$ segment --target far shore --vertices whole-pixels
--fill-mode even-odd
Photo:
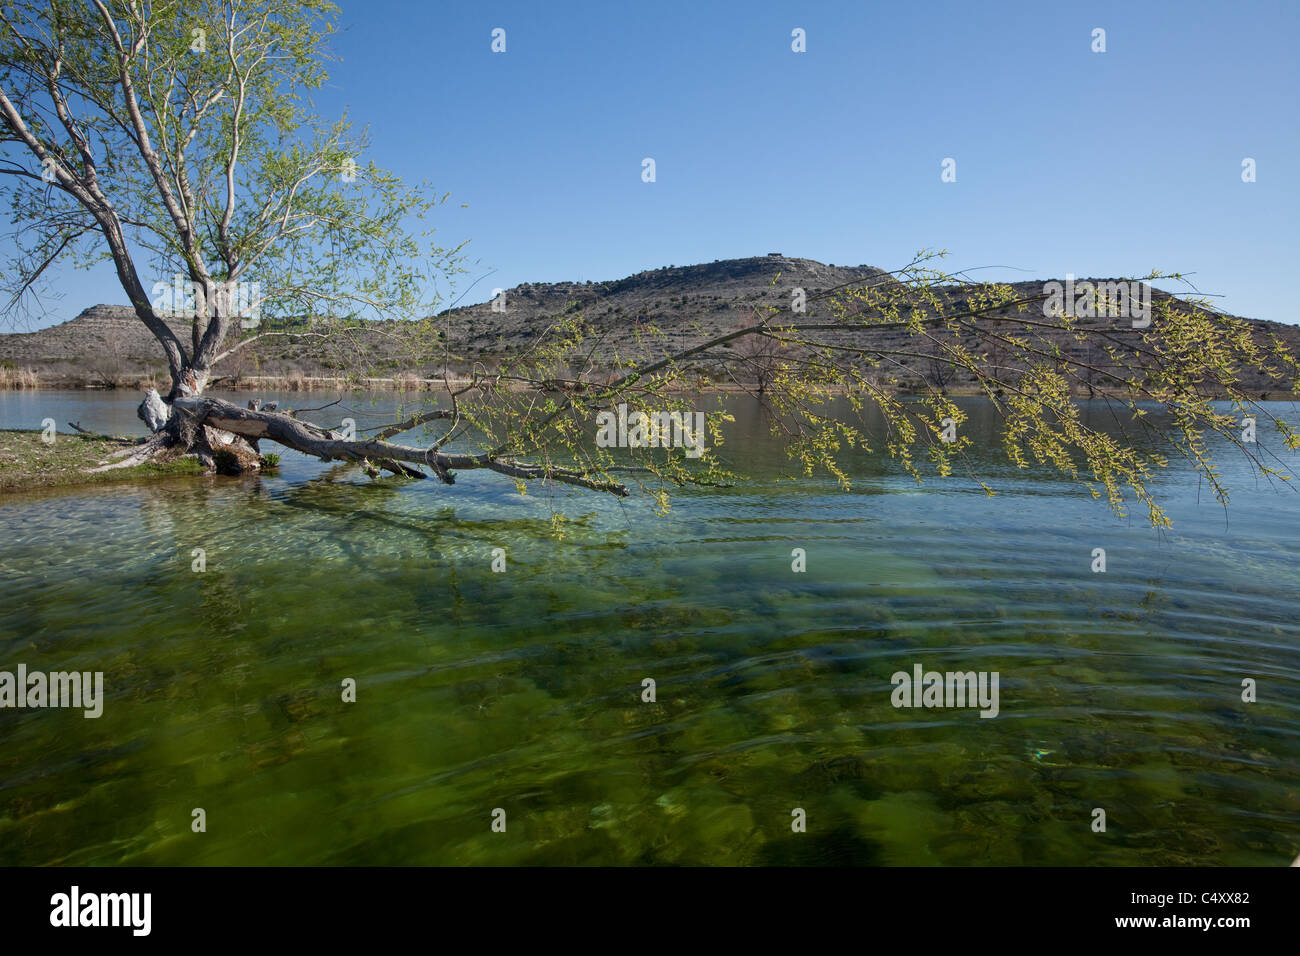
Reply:
[[[392,377],[307,375],[295,372],[285,375],[215,377],[208,381],[207,391],[291,392],[352,391],[420,392],[436,393],[448,388],[459,388],[471,383],[467,377],[423,378],[409,373]],[[170,383],[157,377],[125,377],[115,382],[65,376],[46,376],[33,369],[14,370],[0,367],[0,391],[81,390],[99,392],[141,393],[153,388],[165,393]],[[675,394],[754,394],[759,390],[755,384],[703,383],[699,385],[683,385],[669,390]],[[1127,400],[1126,393],[1113,389],[1079,387],[1072,392],[1075,398]],[[1247,396],[1258,401],[1300,401],[1300,393],[1281,390],[1270,390]],[[956,398],[983,397],[985,392],[968,384],[943,388],[940,394]],[[905,386],[884,391],[901,396],[923,396],[931,393],[921,387]],[[528,386],[517,382],[513,388],[523,392]],[[844,394],[844,388],[834,388],[831,394]],[[590,387],[599,387],[603,382],[592,381]]]
[[[435,379],[363,377],[293,376],[265,376],[261,377],[243,377],[237,380],[212,379],[208,384],[208,392],[241,391],[269,393],[339,391],[424,392],[435,393],[449,387],[458,389],[471,381],[463,378]],[[166,391],[166,383],[147,380],[132,384],[107,385],[103,383],[70,380],[54,381],[44,379],[29,385],[0,384],[0,391],[84,390],[90,392],[111,392],[134,393],[156,389]],[[685,386],[668,390],[675,394],[757,394],[756,386],[711,383],[698,386]],[[1090,394],[1087,389],[1074,389],[1074,398],[1127,401],[1127,395],[1116,390],[1096,389]],[[1247,397],[1255,401],[1300,401],[1300,392],[1268,391]],[[985,397],[984,390],[965,386],[943,388],[941,395],[954,398]],[[928,396],[928,391],[917,388],[890,389],[890,394],[911,397]],[[844,388],[833,388],[830,394],[845,394]],[[518,384],[516,390],[525,390],[526,386]],[[1223,394],[1218,400],[1227,400]]]

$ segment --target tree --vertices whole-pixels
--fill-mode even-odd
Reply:
[[[303,93],[323,83],[335,8],[321,0],[209,0],[185,6],[129,0],[17,2],[0,10],[0,170],[15,187],[9,199],[22,253],[6,273],[11,309],[20,309],[51,263],[109,258],[133,308],[167,358],[171,387],[152,407],[159,430],[118,464],[186,453],[233,469],[258,467],[260,440],[401,475],[454,481],[457,470],[486,469],[524,483],[541,479],[626,496],[633,482],[665,509],[673,486],[732,482],[719,452],[728,415],[721,406],[696,429],[681,427],[705,399],[689,391],[705,379],[742,378],[754,355],[778,355],[760,395],[799,476],[825,472],[847,487],[843,451],[880,444],[919,481],[924,457],[938,475],[950,475],[968,445],[961,408],[933,382],[971,381],[1001,413],[1004,452],[1020,468],[1036,461],[1084,482],[1121,514],[1134,496],[1157,526],[1167,523],[1148,486],[1168,458],[1086,426],[1072,395],[1081,385],[1104,386],[1134,429],[1150,428],[1154,402],[1173,422],[1157,436],[1192,462],[1226,503],[1207,436],[1212,430],[1234,443],[1268,476],[1290,477],[1238,433],[1245,413],[1277,429],[1288,449],[1300,447],[1295,429],[1249,399],[1241,370],[1254,369],[1283,391],[1296,391],[1300,369],[1283,343],[1195,298],[1156,295],[1149,323],[1081,323],[1047,291],[968,281],[935,269],[937,254],[923,253],[902,269],[811,296],[829,307],[829,316],[759,308],[753,322],[682,345],[651,324],[597,329],[574,311],[556,317],[489,369],[477,356],[453,354],[449,314],[434,315],[438,283],[460,268],[460,248],[440,249],[420,226],[442,200],[362,159],[367,144],[345,118],[327,123],[304,105]],[[444,380],[426,407],[363,438],[318,427],[283,412],[241,407],[204,393],[216,367],[261,336],[283,335],[343,344],[336,353],[360,362],[362,340],[389,335],[411,368],[469,366],[464,378]],[[919,361],[941,372],[915,400],[900,394],[893,374]],[[172,329],[178,284],[196,290],[187,342]],[[870,403],[883,413],[884,433],[871,434],[860,413]],[[391,440],[416,428],[438,430],[418,447]],[[618,409],[617,443],[592,431]],[[257,323],[234,345],[228,341],[236,323]],[[1104,366],[1090,359],[1099,349],[1111,358]],[[854,414],[836,412],[840,395]],[[1095,348],[1071,352],[1072,340]]]
[[[747,387],[751,386],[760,396],[765,393],[780,370],[783,351],[782,345],[770,336],[756,334],[745,336],[737,340],[734,349],[739,362],[727,364],[734,380]],[[764,315],[752,308],[736,308],[737,320],[735,329],[743,329],[760,324]]]
[[[441,202],[425,189],[412,189],[364,158],[367,142],[345,118],[327,123],[309,109],[304,96],[323,83],[335,8],[322,0],[250,2],[160,3],[56,0],[7,4],[0,17],[0,169],[16,187],[8,195],[21,255],[5,275],[10,310],[20,309],[48,268],[63,257],[82,265],[109,258],[136,315],[156,337],[171,373],[167,405],[201,397],[235,324],[258,330],[233,348],[269,335],[322,335],[356,328],[359,317],[428,315],[425,287],[455,268],[457,250],[438,248],[428,232],[411,231]],[[151,448],[204,448],[204,422],[192,412],[170,416],[166,434]],[[189,318],[188,342],[168,319]],[[325,316],[331,330],[314,327]]]

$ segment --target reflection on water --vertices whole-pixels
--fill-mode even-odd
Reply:
[[[1001,495],[992,499],[959,477],[917,486],[875,455],[853,462],[854,490],[779,480],[776,449],[753,408],[738,399],[726,453],[754,480],[739,488],[683,492],[665,519],[641,503],[559,491],[573,528],[565,540],[552,539],[546,495],[519,496],[510,482],[467,472],[454,484],[368,480],[290,452],[276,477],[189,480],[0,498],[0,669],[103,670],[107,701],[98,721],[64,710],[0,710],[0,864],[578,863],[813,864],[1285,864],[1300,850],[1300,713],[1294,541],[1300,528],[1300,496],[1248,478],[1235,458],[1223,464],[1236,493],[1228,516],[1176,465],[1160,487],[1176,527],[1161,536],[1050,476],[981,461]],[[917,663],[934,670],[999,671],[1002,713],[892,708],[890,676]],[[46,416],[96,429],[139,432],[131,397],[46,392],[0,395],[0,425],[34,427]],[[347,401],[359,426],[393,420],[392,400],[375,395]],[[983,449],[995,433],[986,409],[972,402],[969,433]],[[1258,703],[1241,702],[1242,678],[1258,681]],[[507,550],[507,573],[491,573],[492,548]],[[492,809],[507,811],[507,833],[490,832]],[[792,809],[807,811],[808,833],[791,832]],[[1095,547],[1107,549],[1107,573],[1090,572]],[[191,833],[191,810],[206,810],[207,833]],[[791,573],[794,547],[807,550],[807,572]],[[1107,833],[1090,830],[1094,807],[1106,809]],[[357,680],[357,703],[341,701],[343,679]],[[657,701],[642,703],[642,679],[656,680]],[[193,549],[206,551],[207,572],[191,572]],[[304,407],[333,397],[279,396]],[[305,416],[334,424],[339,407]]]

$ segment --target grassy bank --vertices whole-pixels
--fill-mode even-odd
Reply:
[[[107,461],[112,452],[124,450],[136,444],[136,439],[99,435],[57,434],[51,444],[43,442],[39,431],[0,430],[0,494],[22,490],[112,482],[143,478],[203,474],[202,466],[194,459],[182,459],[160,464],[149,464],[90,474],[88,470]]]

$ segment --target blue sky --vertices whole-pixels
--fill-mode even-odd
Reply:
[[[465,239],[479,284],[464,299],[471,303],[518,282],[615,279],[644,269],[776,252],[834,263],[899,267],[922,247],[949,249],[949,269],[1001,265],[978,276],[1007,279],[1141,274],[1155,268],[1193,272],[1198,287],[1238,314],[1295,323],[1300,117],[1300,4],[1293,2],[893,3],[839,2],[459,3],[344,0],[330,86],[316,101],[328,115],[346,109],[370,129],[375,162],[452,194],[437,223],[448,244]],[[65,269],[56,319],[67,319],[94,302],[126,302],[108,270],[85,275]],[[506,29],[506,53],[491,53],[491,30]],[[807,53],[791,52],[791,30],[806,30]],[[957,182],[941,183],[941,161],[955,158]],[[641,161],[655,158],[657,182],[641,182]],[[1093,28],[1106,29],[1106,53],[1091,52]],[[1256,159],[1257,182],[1242,183],[1241,162]]]

